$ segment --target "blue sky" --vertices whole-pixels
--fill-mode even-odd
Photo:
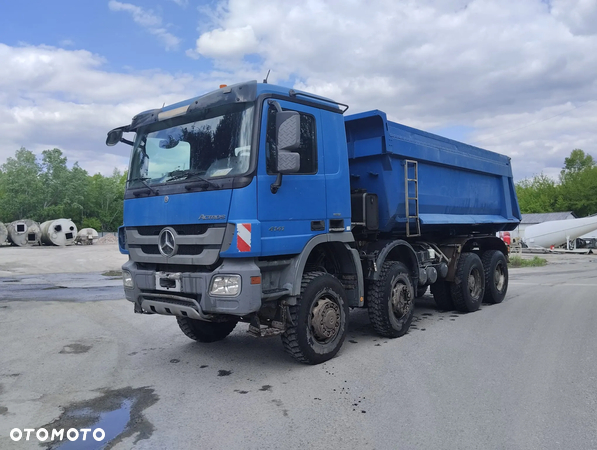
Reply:
[[[351,113],[380,108],[393,120],[511,156],[516,180],[543,172],[555,177],[572,149],[581,148],[597,157],[597,123],[597,0],[412,0],[285,0],[228,0],[204,2],[189,0],[160,0],[26,1],[1,3],[0,10],[0,144],[0,165],[22,145],[40,155],[44,149],[57,147],[91,173],[126,169],[129,149],[125,146],[104,147],[105,131],[128,122],[135,113],[205,93],[220,85],[262,78],[271,69],[270,82],[303,89],[349,104]]]
[[[111,9],[108,1],[61,0],[54,2],[25,0],[20,2],[4,2],[0,16],[0,42],[13,46],[24,44],[53,46],[69,49],[84,49],[106,57],[105,69],[126,72],[132,68],[136,70],[150,70],[162,68],[189,72],[211,70],[211,62],[205,59],[198,61],[185,56],[185,50],[194,47],[200,18],[197,8],[209,2],[196,3],[192,6],[172,1],[158,2],[138,2],[139,7],[162,21],[162,27],[145,26],[135,23],[129,11]],[[168,33],[181,40],[179,45],[167,51],[163,39],[150,33],[152,28],[164,28]],[[117,2],[132,5],[133,3]]]

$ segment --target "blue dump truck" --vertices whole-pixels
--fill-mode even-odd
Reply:
[[[373,328],[383,337],[394,338],[407,333],[413,319],[415,300],[429,288],[439,309],[473,312],[483,303],[500,303],[505,297],[508,285],[507,248],[495,233],[516,228],[520,215],[508,157],[389,121],[381,110],[345,116],[346,105],[305,92],[253,81],[229,86],[183,102],[138,114],[131,123],[108,132],[107,146],[123,142],[132,147],[124,205],[124,223],[119,232],[119,250],[130,258],[123,268],[124,292],[137,313],[173,315],[184,334],[200,343],[222,340],[241,322],[249,323],[248,331],[259,337],[281,335],[284,349],[301,363],[316,364],[330,359],[339,351],[347,333],[350,308],[367,308]]]

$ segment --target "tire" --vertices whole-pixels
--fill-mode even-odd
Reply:
[[[311,272],[304,274],[301,285],[301,293],[296,306],[289,306],[289,324],[282,336],[282,341],[285,351],[291,355],[294,359],[302,363],[315,365],[327,361],[335,356],[340,349],[346,336],[348,324],[349,309],[344,288],[338,279],[326,272]]]
[[[451,292],[453,301],[456,309],[462,312],[473,312],[479,309],[484,297],[485,285],[485,274],[482,262],[478,255],[474,253],[462,253],[458,262],[454,281],[451,285]]]
[[[375,331],[382,336],[390,338],[396,338],[405,334],[410,327],[414,313],[414,291],[407,267],[403,263],[390,261],[383,264],[379,279],[371,283],[367,295],[369,317]]]
[[[416,294],[415,296],[416,298],[420,298],[424,296],[428,289],[428,285],[424,285],[426,286],[417,286],[416,290]]]
[[[453,301],[451,292],[450,283],[442,279],[438,279],[434,284],[432,284],[430,289],[433,296],[438,309],[445,311],[452,311],[456,309]]]
[[[494,304],[501,303],[505,298],[508,286],[508,279],[509,279],[507,262],[503,253],[497,250],[491,250],[483,253],[482,258],[482,263],[484,268],[485,280],[485,289],[484,302]]]
[[[180,328],[186,336],[199,342],[208,343],[219,341],[228,336],[234,329],[238,321],[234,319],[226,322],[210,322],[178,316],[176,318]]]

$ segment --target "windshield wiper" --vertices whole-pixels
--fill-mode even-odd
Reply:
[[[150,186],[146,181],[152,179],[148,177],[139,177],[129,180],[129,183],[139,181],[152,193],[158,196],[159,192],[157,189],[156,189]],[[140,196],[139,195],[144,192],[137,191],[133,194],[136,196]]]
[[[176,170],[169,173],[170,178],[166,181],[168,182],[184,179],[185,180],[198,179],[202,183],[204,183],[214,188],[219,188],[219,186],[205,178],[198,172],[190,171],[184,171]],[[192,185],[187,185],[187,189],[188,187],[192,188],[196,186]]]

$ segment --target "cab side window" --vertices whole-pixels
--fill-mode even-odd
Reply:
[[[318,172],[317,157],[317,143],[315,117],[309,114],[299,112],[300,116],[300,147],[294,151],[300,154],[300,170],[294,174],[314,174]],[[275,121],[276,111],[275,107],[270,106],[268,110],[268,117],[266,139],[266,161],[268,174],[275,174],[275,159],[271,157],[271,154],[276,151],[275,145],[276,141],[276,132]]]

